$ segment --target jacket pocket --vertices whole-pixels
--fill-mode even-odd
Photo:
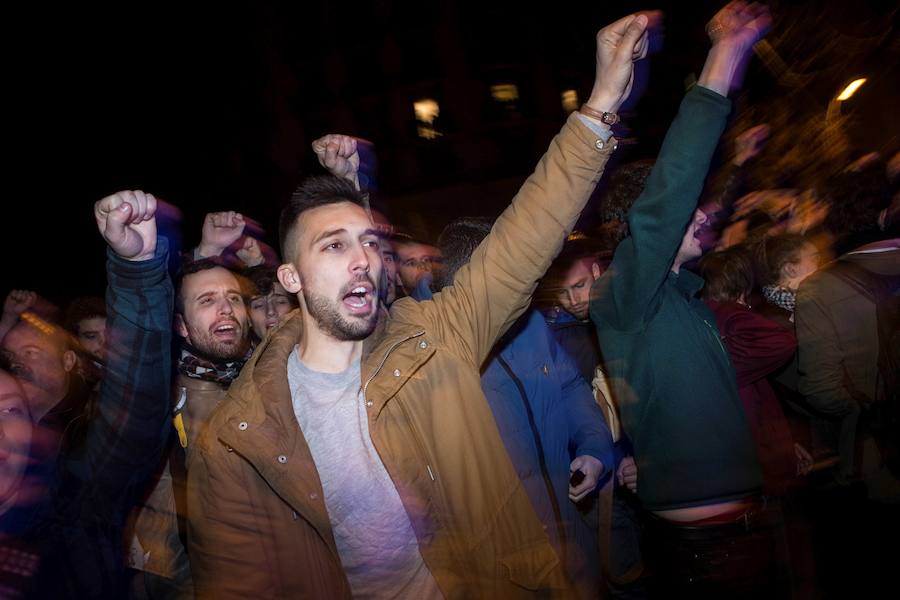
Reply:
[[[507,571],[508,577],[511,582],[528,590],[536,590],[547,587],[546,581],[551,572],[560,565],[559,560],[555,552],[549,542],[519,549],[500,558],[500,563]]]

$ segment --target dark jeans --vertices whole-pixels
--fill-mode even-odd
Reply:
[[[725,525],[681,526],[651,515],[647,521],[645,554],[646,560],[653,572],[650,598],[729,599],[769,599],[788,598],[790,594],[790,582],[784,543],[784,525],[780,506],[773,502],[763,502],[758,509],[737,521]]]

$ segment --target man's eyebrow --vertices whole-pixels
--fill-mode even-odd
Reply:
[[[312,241],[310,245],[315,245],[324,239],[342,233],[346,233],[346,228],[339,228],[332,230],[328,230],[324,232],[319,235]]]

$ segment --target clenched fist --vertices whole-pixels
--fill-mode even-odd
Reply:
[[[147,194],[139,190],[133,191],[121,191],[106,197],[95,203],[94,211],[98,229],[110,248],[121,257],[128,260],[139,261],[150,259],[155,255],[157,237],[156,216],[158,200],[151,194]]]
[[[226,249],[239,239],[243,233],[246,223],[242,215],[233,211],[212,212],[206,215],[203,224],[201,241],[198,249],[201,256],[206,257],[219,256]]]
[[[312,149],[316,154],[320,164],[328,170],[332,175],[350,180],[359,188],[358,175],[360,164],[360,158],[357,146],[357,139],[350,136],[338,134],[330,134],[315,140],[312,144]]]

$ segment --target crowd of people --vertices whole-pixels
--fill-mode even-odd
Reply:
[[[896,508],[900,501],[900,250],[897,188],[900,162],[870,155],[825,175],[815,190],[749,190],[745,173],[767,142],[765,123],[738,134],[722,165],[715,160],[745,63],[771,23],[766,7],[738,1],[726,5],[706,27],[712,45],[697,83],[686,94],[656,159],[603,169],[617,148],[615,125],[658,15],[637,12],[598,32],[595,83],[588,101],[572,114],[509,206],[497,219],[474,216],[453,220],[434,241],[400,232],[369,197],[353,136],[333,133],[312,144],[325,173],[299,184],[280,215],[277,252],[252,235],[260,226],[235,211],[207,214],[198,246],[182,255],[177,273],[169,273],[169,244],[156,222],[170,207],[144,191],[121,191],[95,202],[96,227],[108,246],[106,298],[76,298],[62,312],[31,290],[10,291],[0,321],[0,598],[202,598],[821,598],[814,546],[828,525],[811,517],[810,503],[827,493],[860,494],[862,506]],[[572,231],[601,177],[608,179],[601,201],[602,223],[593,231]]]

